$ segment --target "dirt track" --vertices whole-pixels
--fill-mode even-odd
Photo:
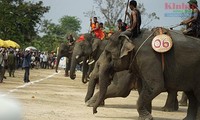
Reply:
[[[0,84],[0,92],[5,95],[9,95],[18,100],[21,104],[23,120],[137,120],[138,114],[136,108],[136,102],[138,95],[136,91],[132,91],[130,95],[126,98],[115,98],[106,100],[106,106],[98,108],[98,113],[94,115],[92,113],[92,108],[86,107],[84,100],[85,95],[87,87],[87,84],[82,84],[80,80],[81,72],[78,72],[77,79],[74,81],[69,78],[64,77],[64,71],[62,70],[57,74],[53,71],[55,70],[33,69],[30,76],[31,84],[24,85],[23,81],[23,77],[24,71],[18,69],[15,74],[17,76],[14,78],[7,77],[3,84]],[[164,105],[166,98],[166,93],[161,93],[153,102],[153,116],[155,120],[180,120],[184,118],[186,114],[186,107],[180,107],[178,112],[164,112],[159,109]]]

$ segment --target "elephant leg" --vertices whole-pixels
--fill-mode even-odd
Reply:
[[[200,120],[200,95],[199,94],[200,88],[198,87],[196,91],[198,92],[195,92],[195,95],[197,99],[197,109],[196,120]]]
[[[97,83],[98,79],[91,79],[89,82],[87,92],[85,98],[85,102],[89,102],[87,101],[93,96],[95,89],[95,87]]]
[[[139,114],[139,120],[153,120],[153,118],[151,114],[151,102],[155,97],[161,93],[164,87],[163,88],[162,84],[157,84],[151,85],[151,87],[147,86],[147,85],[148,84],[143,82],[143,86],[141,87],[143,87],[140,93],[139,92],[139,97],[137,103],[137,110]]]
[[[66,63],[66,67],[65,76],[68,77],[69,77],[69,73],[71,64],[71,60],[72,59],[68,58],[68,62]]]
[[[97,83],[99,78],[99,73],[98,75],[99,71],[99,69],[100,68],[96,67],[95,68],[91,74],[91,77],[89,78],[91,78],[88,85],[87,93],[85,98],[85,102],[86,102],[93,96],[95,89],[95,87]]]
[[[92,98],[87,101],[87,106],[89,107],[93,107],[98,98],[99,94],[99,90]],[[100,105],[100,106],[104,106],[105,104],[104,99],[103,101]]]
[[[65,69],[65,77],[68,77],[69,75],[68,71],[69,67],[68,69],[69,66],[68,63],[69,65],[69,61],[70,60],[66,59],[66,63],[64,64],[66,64]]]
[[[87,73],[86,79],[87,79],[88,82],[90,78],[89,76],[93,69],[94,69],[95,63],[90,65],[89,64],[89,69]]]
[[[191,91],[187,92],[184,93],[187,95],[187,96],[189,100],[188,110],[187,111],[187,116],[182,120],[196,120],[197,110],[198,106],[197,102],[198,104],[196,97],[195,97],[193,92]]]
[[[182,91],[182,96],[180,102],[179,100],[179,105],[182,106],[187,106],[187,99],[188,99],[186,94],[183,92]]]
[[[196,119],[199,120],[200,118],[200,102],[198,102],[197,114]]]
[[[167,98],[165,105],[162,109],[164,111],[172,112],[173,111],[177,111],[178,110],[178,106],[177,93],[176,91],[168,91],[168,95]]]
[[[109,98],[120,97],[126,97],[130,94],[131,90],[132,89],[129,89],[130,84],[125,84],[127,85],[125,89],[123,89],[125,88],[120,86],[122,85],[118,83],[116,86],[113,82],[112,82],[108,87],[105,97],[105,99]],[[94,104],[96,101],[99,95],[99,91],[87,102],[87,106],[92,107],[94,106]],[[100,105],[104,105],[105,104],[104,100]]]

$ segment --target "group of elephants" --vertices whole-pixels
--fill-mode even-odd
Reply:
[[[100,40],[94,37],[89,33],[84,34],[84,41],[75,42],[75,44],[71,46],[65,44],[61,44],[58,54],[58,60],[64,56],[69,58],[66,70],[71,70],[70,71],[70,79],[76,79],[75,69],[76,65],[82,60],[83,72],[82,80],[85,84],[89,78],[88,90],[86,94],[85,101],[88,105],[93,107],[93,113],[97,113],[97,109],[102,103],[103,105],[106,98],[117,97],[127,97],[132,89],[137,89],[139,96],[137,103],[137,110],[139,114],[139,120],[152,120],[153,118],[151,114],[152,108],[151,103],[154,98],[162,92],[167,92],[168,96],[163,110],[168,111],[174,111],[178,109],[177,91],[183,91],[187,96],[189,101],[187,114],[184,120],[200,120],[200,80],[198,76],[200,73],[200,39],[184,35],[181,33],[162,28],[164,34],[168,34],[173,40],[173,47],[168,52],[161,54],[152,49],[151,42],[156,35],[160,28],[155,28],[153,31],[143,30],[137,38],[129,38],[125,35],[118,32],[114,33],[108,40]],[[99,87],[99,91],[93,96],[95,88],[98,82]],[[88,59],[94,58],[94,64],[88,65]],[[56,66],[56,72],[57,70],[57,65]]]

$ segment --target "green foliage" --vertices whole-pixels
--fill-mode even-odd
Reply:
[[[40,1],[36,3],[28,2],[23,1],[25,0],[0,0],[0,17],[1,15],[0,22],[0,38],[3,39],[10,39],[15,41],[21,45],[21,46],[25,46],[26,44],[31,42],[37,35],[38,31],[37,26],[39,26],[40,23],[44,13],[48,12],[50,8],[51,7],[47,7],[43,6],[43,2],[41,1]]]
[[[44,51],[56,51],[56,48],[63,42],[67,42],[66,37],[67,36],[71,34],[74,36],[77,36],[78,32],[80,32],[81,27],[81,23],[79,19],[73,16],[64,16],[59,20],[59,24],[52,23],[50,20],[44,20],[42,26],[41,33],[42,31],[43,35],[42,37],[39,37],[32,42],[32,44],[36,46],[39,50]]]
[[[64,33],[64,34],[69,33],[75,32],[77,32],[75,33],[80,32],[81,27],[81,23],[79,19],[73,16],[65,16],[61,18],[59,22],[60,22],[60,26]]]

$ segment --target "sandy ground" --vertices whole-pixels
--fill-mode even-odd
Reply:
[[[136,103],[138,96],[137,91],[132,91],[130,95],[126,98],[114,98],[106,100],[106,106],[98,108],[98,113],[94,115],[92,113],[92,108],[86,106],[84,102],[84,98],[86,93],[87,85],[82,83],[80,79],[81,75],[81,71],[77,73],[77,77],[74,81],[69,78],[64,77],[64,71],[60,70],[57,74],[51,69],[43,70],[45,69],[33,69],[30,76],[31,84],[23,84],[23,77],[24,71],[18,69],[15,74],[16,78],[9,77],[5,80],[3,84],[0,84],[0,89],[1,95],[9,96],[13,99],[17,99],[21,104],[23,120],[137,120],[138,114],[136,108]],[[164,105],[166,98],[167,93],[163,93],[154,99],[153,104],[153,115],[155,120],[180,120],[184,118],[186,114],[186,107],[180,107],[178,112],[165,112],[161,111],[161,107]],[[5,76],[8,76],[7,72]],[[180,98],[180,94],[178,97]]]

